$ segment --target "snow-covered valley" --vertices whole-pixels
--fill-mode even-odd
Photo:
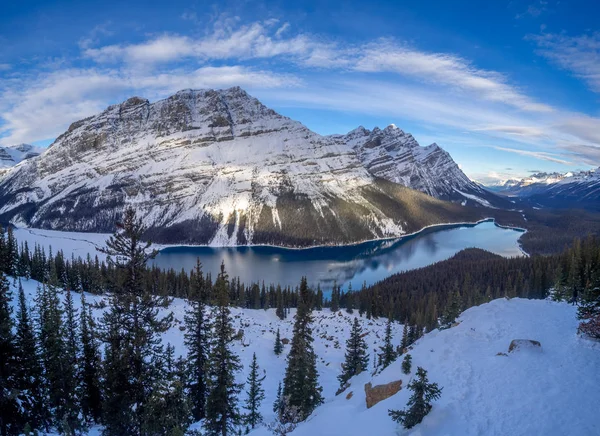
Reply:
[[[328,309],[314,312],[314,332],[319,378],[325,400],[292,434],[301,435],[381,435],[410,434],[426,436],[433,435],[591,435],[600,433],[600,417],[597,406],[600,396],[597,388],[600,383],[600,344],[577,335],[576,307],[565,303],[514,298],[496,300],[467,310],[460,316],[458,325],[443,331],[435,330],[417,341],[409,352],[413,358],[412,374],[403,375],[398,360],[376,376],[371,375],[373,364],[369,363],[369,371],[352,378],[350,387],[340,395],[334,396],[340,384],[337,380],[344,357],[345,343],[349,336],[350,323],[357,313],[350,315],[343,311],[333,313]],[[289,345],[284,346],[284,353],[278,357],[272,352],[277,328],[283,338],[291,338],[294,308],[287,319],[279,320],[274,309],[258,310],[232,308],[233,327],[244,334],[232,344],[244,367],[237,377],[240,382],[246,380],[252,353],[256,353],[259,365],[266,373],[264,384],[266,396],[261,408],[266,423],[276,420],[272,408],[278,384],[283,377]],[[409,431],[404,430],[388,417],[388,409],[403,409],[411,393],[405,388],[419,365],[426,369],[430,379],[443,387],[442,395],[424,421]],[[184,355],[186,351],[183,343],[183,318],[187,303],[175,298],[170,308],[175,316],[175,324],[162,338],[174,346],[177,354]],[[364,384],[380,385],[402,379],[402,390],[367,410]],[[359,317],[372,361],[374,352],[382,343],[386,320]],[[541,342],[541,349],[521,349],[508,354],[508,347],[513,339],[531,339]],[[32,306],[38,282],[22,281],[28,300]],[[399,344],[403,325],[393,323],[394,345]],[[250,433],[254,435],[271,435],[266,426],[262,426]],[[99,301],[102,297],[87,294],[87,301]],[[101,430],[95,426],[90,434],[96,434]],[[75,306],[79,307],[79,297],[75,294]]]

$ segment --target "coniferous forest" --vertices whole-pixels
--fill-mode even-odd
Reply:
[[[346,310],[370,318],[384,317],[405,324],[402,340],[393,343],[389,329],[378,353],[378,368],[384,369],[427,331],[450,327],[463,310],[500,297],[566,300],[579,305],[580,332],[600,339],[600,242],[592,237],[576,241],[561,254],[508,259],[475,249],[465,250],[450,259],[424,268],[395,275],[374,285],[344,292],[336,285],[327,299],[320,288],[311,289],[308,278],[299,276],[297,288],[261,283],[242,283],[227,272],[236,266],[223,265],[215,277],[202,270],[201,258],[193,271],[160,270],[146,264],[157,253],[142,238],[144,229],[130,208],[105,247],[106,262],[94,257],[66,259],[61,252],[47,252],[41,247],[18,243],[10,228],[0,237],[0,435],[31,434],[52,429],[62,434],[81,434],[92,425],[101,424],[105,435],[184,435],[190,423],[203,420],[204,434],[217,435],[236,434],[261,423],[258,406],[264,397],[259,363],[254,356],[250,375],[245,386],[235,380],[241,365],[231,346],[234,336],[230,306],[252,309],[274,308],[279,319],[287,318],[290,308],[296,308],[291,346],[276,408],[282,426],[292,426],[303,420],[323,401],[312,341],[313,310]],[[174,318],[167,311],[172,297],[185,298],[191,303],[185,318],[187,357],[175,357],[172,345],[161,342],[161,334],[171,326]],[[346,359],[339,377],[341,386],[368,367],[368,358],[357,323],[346,346]],[[33,306],[27,304],[19,278],[34,279],[40,283]],[[84,293],[106,295],[105,307],[93,307],[85,302]],[[82,294],[81,309],[74,309],[73,294]],[[95,318],[91,309],[102,309],[102,316]],[[11,281],[16,283],[17,295],[11,295]],[[281,353],[278,333],[274,353]]]

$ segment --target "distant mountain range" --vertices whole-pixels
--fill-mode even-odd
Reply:
[[[492,188],[495,192],[512,197],[518,197],[534,206],[543,207],[568,208],[580,208],[600,211],[600,168],[595,170],[572,173],[538,173],[520,180],[510,180],[498,186]]]
[[[0,176],[10,168],[23,161],[37,156],[43,152],[43,148],[27,144],[19,144],[19,145],[4,147],[0,147]]]
[[[138,210],[153,239],[158,242],[227,245],[267,243],[298,246],[351,242],[402,235],[432,224],[476,219],[483,215],[482,207],[509,207],[509,201],[489,192],[469,179],[447,153],[436,144],[422,148],[412,136],[393,125],[371,130],[360,127],[344,135],[320,136],[298,122],[278,114],[236,86],[225,90],[185,90],[155,103],[136,97],[109,107],[98,115],[75,122],[40,156],[13,167],[0,181],[0,221],[25,226],[74,231],[111,231],[123,208],[130,204]]]

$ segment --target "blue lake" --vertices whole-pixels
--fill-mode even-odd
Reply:
[[[215,276],[223,260],[230,277],[239,277],[243,283],[261,282],[295,286],[299,283],[301,276],[306,275],[310,285],[320,283],[323,289],[330,289],[335,280],[345,288],[350,282],[355,290],[365,282],[370,285],[395,273],[426,266],[449,258],[465,248],[476,247],[507,257],[524,255],[517,242],[523,231],[499,227],[490,220],[474,225],[434,227],[413,235],[391,240],[372,241],[354,245],[320,247],[304,249],[291,249],[268,246],[236,247],[170,247],[162,250],[153,262],[158,267],[190,270],[196,265],[196,259],[200,258],[205,272],[209,271]]]

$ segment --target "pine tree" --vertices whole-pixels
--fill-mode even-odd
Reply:
[[[452,324],[456,321],[456,319],[460,314],[462,305],[461,296],[458,290],[456,290],[451,294],[450,300],[442,317],[441,322],[441,329],[450,328]]]
[[[15,364],[16,352],[15,339],[13,331],[12,309],[10,305],[11,297],[10,285],[3,271],[0,271],[0,435],[18,434],[20,408],[17,400],[18,394],[15,377]]]
[[[102,395],[100,383],[101,360],[96,333],[96,325],[90,308],[86,302],[85,297],[82,293],[81,300],[80,331],[80,338],[82,350],[80,370],[81,386],[81,406],[83,415],[88,422],[95,423],[99,423],[101,419],[102,409]]]
[[[324,297],[323,292],[319,284],[318,283],[315,301],[315,308],[317,311],[321,311],[323,307],[323,299]]]
[[[346,343],[345,361],[342,365],[342,373],[337,377],[340,382],[340,386],[344,386],[350,378],[368,369],[369,359],[366,342],[362,336],[362,329],[358,318],[354,318],[350,336]]]
[[[283,294],[281,288],[278,286],[276,293],[276,315],[282,320],[286,318],[285,314],[283,298]]]
[[[322,389],[318,383],[318,374],[316,366],[316,355],[313,348],[311,303],[312,299],[308,288],[306,276],[301,281],[298,297],[298,305],[296,313],[293,334],[284,381],[283,396],[287,407],[297,408],[302,420],[306,419],[323,400],[321,393]]]
[[[384,341],[384,345],[380,347],[380,351],[378,355],[378,366],[384,369],[396,360],[397,356],[396,352],[392,344],[392,322],[389,317],[386,326]]]
[[[332,312],[336,312],[339,310],[340,298],[340,288],[336,285],[338,284],[334,283],[331,296],[331,304],[330,308]]]
[[[402,370],[405,375],[406,375],[410,374],[412,365],[412,357],[410,354],[406,354],[402,362]]]
[[[354,309],[354,296],[352,288],[352,284],[351,281],[348,285],[348,289],[345,295],[345,301],[346,311],[348,314],[352,314]]]
[[[61,425],[65,427],[64,432],[69,433],[79,432],[84,427],[80,417],[79,380],[79,375],[78,360],[80,347],[77,337],[78,328],[77,315],[73,302],[72,293],[67,289],[65,297],[64,310],[64,319],[61,324],[61,334],[64,339],[64,351],[62,368],[63,386],[63,392],[64,412]]]
[[[238,357],[231,349],[234,333],[229,306],[228,277],[223,263],[215,285],[217,304],[215,309],[213,327],[214,331],[208,363],[208,394],[206,406],[206,417],[205,428],[209,435],[220,435],[225,436],[234,432],[241,419],[237,405],[237,397],[243,387],[235,382],[235,375],[241,368]]]
[[[38,346],[23,288],[19,280],[19,287],[16,334],[15,336],[16,354],[15,368],[16,386],[19,392],[19,400],[22,410],[21,425],[29,425],[32,430],[47,428],[49,422],[45,402],[43,371],[40,361]]]
[[[280,355],[283,351],[283,345],[280,338],[280,332],[278,327],[276,335],[274,348],[274,352],[276,355]]]
[[[189,424],[191,414],[188,400],[185,394],[185,376],[186,372],[184,360],[180,358],[175,361],[174,354],[174,346],[167,344],[162,362],[157,362],[160,368],[161,375],[157,378],[145,408],[145,414],[142,426],[142,434],[146,436],[183,436]]]
[[[190,297],[189,303],[190,307],[185,316],[186,332],[184,336],[186,346],[188,350],[187,360],[189,391],[193,419],[198,421],[204,418],[207,392],[206,365],[208,359],[211,333],[209,320],[206,313],[207,292],[205,286],[201,264],[198,258],[193,278],[191,282]]]
[[[410,344],[409,341],[409,332],[408,319],[406,319],[404,323],[401,344],[401,349],[403,354]]]
[[[276,398],[273,404],[273,412],[275,412],[279,418],[282,405],[282,386],[281,382],[279,382],[277,392]]]
[[[150,250],[151,242],[142,243],[141,239],[145,230],[132,208],[124,211],[122,223],[117,224],[118,231],[106,242],[107,249],[100,250],[109,256],[109,266],[116,270],[116,276],[123,279],[111,284],[114,290],[108,297],[109,306],[101,318],[102,330],[102,340],[106,344],[105,368],[104,435],[140,434],[145,414],[145,408],[157,379],[160,375],[158,362],[164,353],[160,335],[170,327],[173,315],[159,316],[159,309],[168,308],[170,302],[169,298],[152,294],[144,282],[144,274],[147,261],[156,255],[156,251]],[[154,282],[151,287],[158,293]]]
[[[246,383],[248,387],[247,390],[247,397],[245,405],[245,409],[248,411],[244,417],[244,423],[252,429],[254,429],[263,419],[259,409],[261,404],[265,397],[263,388],[262,387],[262,383],[266,377],[266,375],[260,377],[259,372],[260,369],[257,363],[256,355],[254,352],[252,362],[250,368],[250,373]]]
[[[411,382],[407,387],[414,392],[407,403],[408,411],[401,411],[389,410],[388,412],[392,419],[404,425],[405,429],[410,429],[422,421],[432,408],[431,401],[437,400],[441,395],[441,390],[436,383],[429,383],[427,377],[427,371],[418,366],[416,374],[416,379]]]

